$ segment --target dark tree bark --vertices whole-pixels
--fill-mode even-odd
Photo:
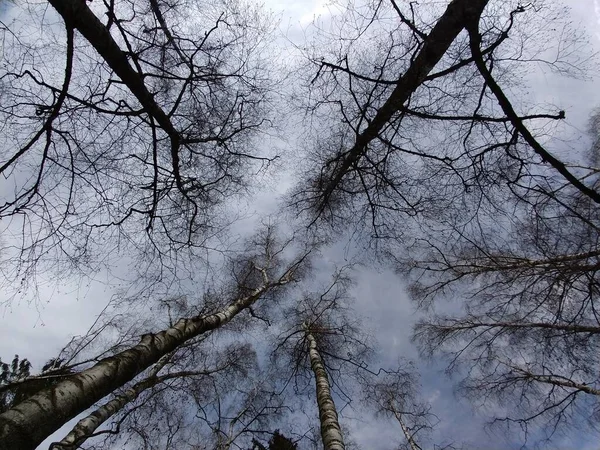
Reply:
[[[196,2],[105,2],[91,9],[85,1],[58,0],[50,2],[64,25],[64,31],[55,30],[49,21],[57,21],[54,10],[46,14],[43,5],[31,6],[30,14],[15,20],[14,28],[0,28],[0,33],[11,51],[3,57],[0,116],[6,141],[0,154],[0,171],[9,187],[0,204],[0,217],[15,236],[2,242],[2,260],[12,265],[16,291],[32,282],[35,272],[55,269],[65,263],[85,276],[100,267],[91,262],[126,255],[141,275],[153,271],[163,273],[180,272],[183,259],[189,266],[206,260],[205,252],[210,240],[222,235],[233,219],[220,207],[235,197],[242,198],[278,155],[270,150],[258,150],[254,138],[273,123],[265,103],[270,97],[270,75],[262,60],[269,28],[268,17],[239,10],[236,4],[224,2],[205,12]],[[40,28],[32,36],[27,27]],[[54,62],[41,65],[40,59]]]
[[[385,102],[378,108],[374,117],[368,121],[366,128],[358,134],[352,147],[344,150],[335,160],[329,161],[327,165],[334,168],[328,170],[316,181],[318,188],[317,214],[321,214],[329,205],[333,193],[337,190],[340,183],[353,166],[357,165],[361,158],[368,154],[368,144],[379,136],[382,130],[389,122],[392,117],[403,109],[408,99],[425,80],[459,34],[470,23],[477,20],[489,0],[453,0],[428,35],[424,37],[419,52],[413,57],[409,67],[396,83],[395,87]]]

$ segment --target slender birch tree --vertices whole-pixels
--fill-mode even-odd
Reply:
[[[274,356],[281,359],[288,368],[282,372],[295,379],[295,394],[300,395],[314,389],[319,421],[322,445],[326,450],[347,448],[342,425],[340,424],[333,392],[337,391],[338,399],[343,401],[348,398],[346,390],[351,389],[352,375],[355,369],[366,361],[369,352],[368,339],[361,330],[357,320],[350,319],[351,309],[351,298],[347,290],[353,284],[347,273],[350,268],[345,268],[334,273],[331,283],[327,285],[320,291],[305,292],[295,306],[290,306],[285,315],[283,330],[277,340]]]
[[[308,349],[308,353],[311,369],[313,371],[316,388],[316,394],[323,446],[324,450],[345,450],[344,442],[336,408],[331,393],[331,389],[325,367],[319,349],[317,341],[308,324],[304,323],[303,326]]]
[[[91,367],[70,376],[32,396],[0,415],[0,449],[32,449],[67,421],[128,382],[188,341],[207,332],[225,325],[241,312],[249,308],[260,299],[280,294],[285,287],[297,280],[306,266],[310,249],[288,263],[284,262],[282,253],[290,242],[278,243],[273,228],[267,228],[263,235],[250,244],[245,255],[233,264],[233,274],[236,282],[230,293],[232,300],[221,309],[212,313],[178,320],[173,326],[161,331],[144,335],[139,343],[114,355],[101,360]]]

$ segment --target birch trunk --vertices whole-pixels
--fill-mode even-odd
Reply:
[[[345,447],[338,419],[337,411],[331,395],[330,387],[327,375],[322,359],[318,350],[317,342],[313,335],[307,329],[306,333],[309,349],[308,348],[311,367],[315,377],[316,387],[316,393],[319,412],[322,439],[324,450],[344,450]]]
[[[392,411],[401,428],[404,435],[408,443],[411,450],[422,450],[416,443],[410,431],[404,422],[401,414],[397,411],[395,407],[392,406]]]
[[[174,326],[160,332],[143,336],[139,344],[108,358],[103,359],[93,366],[35,394],[4,413],[0,415],[0,450],[33,450],[46,438],[65,423],[129,381],[163,357],[190,339],[226,324],[240,312],[253,304],[265,293],[273,288],[286,284],[291,281],[291,272],[289,271],[276,282],[266,283],[250,295],[239,298],[219,313],[179,320]]]
[[[118,412],[129,403],[135,400],[143,391],[152,387],[162,381],[159,377],[147,378],[128,389],[124,393],[117,396],[97,409],[91,414],[80,420],[67,436],[60,441],[51,445],[51,450],[73,450],[77,448],[93,435],[95,431],[105,422]]]
[[[133,386],[100,407],[86,417],[80,420],[67,436],[59,442],[52,444],[50,450],[74,450],[78,448],[88,439],[93,436],[94,432],[104,423],[121,410],[128,404],[136,400],[142,392],[156,385],[175,378],[180,378],[211,374],[214,371],[182,371],[161,376],[151,375]]]
[[[127,404],[135,400],[142,392],[167,379],[170,376],[160,377],[157,376],[160,371],[170,359],[172,352],[162,357],[154,366],[147,377],[100,407],[86,417],[80,420],[74,428],[59,442],[51,444],[50,450],[68,450],[76,448],[85,442],[94,433],[97,428],[118,412]]]

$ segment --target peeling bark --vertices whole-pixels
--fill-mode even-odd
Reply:
[[[317,401],[318,405],[321,429],[321,433],[324,450],[344,450],[345,447],[336,409],[334,402],[332,398],[327,374],[322,359],[318,350],[317,341],[310,331],[306,329],[306,338],[308,342],[308,349],[311,367],[315,377]]]
[[[206,332],[217,328],[227,323],[240,312],[254,304],[261,296],[272,289],[286,284],[292,281],[292,271],[288,270],[278,281],[264,284],[249,295],[237,299],[222,311],[214,314],[181,319],[173,326],[160,332],[143,336],[140,343],[111,357],[106,358],[89,368],[37,393],[0,415],[0,450],[32,450],[51,434],[69,420],[81,413],[112,392],[130,381],[136,376],[187,341]]]

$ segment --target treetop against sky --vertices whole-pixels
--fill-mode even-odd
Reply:
[[[0,1],[0,281],[3,287],[0,309],[0,449],[148,448],[243,449],[287,446],[298,449],[481,448],[595,448],[600,414],[598,283],[600,95],[597,88],[600,7],[592,0],[574,2],[493,0],[254,3],[230,0],[34,1]]]

